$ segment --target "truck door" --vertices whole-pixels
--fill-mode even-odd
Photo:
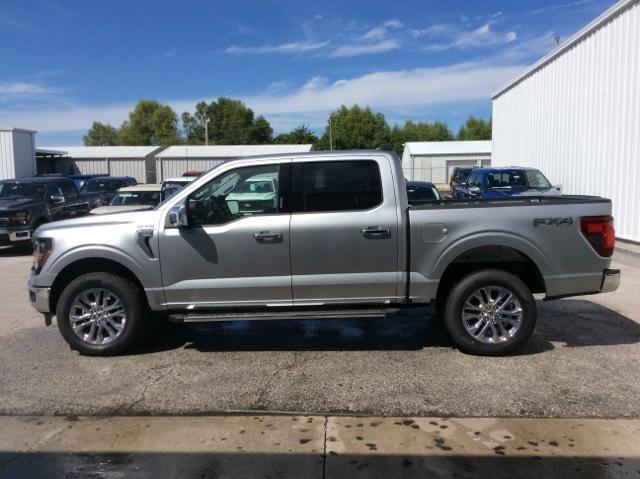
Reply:
[[[357,159],[344,158],[326,161],[293,160],[292,214],[291,219],[291,250],[293,297],[294,304],[369,303],[385,303],[396,299],[399,279],[398,267],[398,225],[397,202],[392,168],[387,158]]]
[[[190,226],[182,228],[169,228],[161,226],[160,239],[160,257],[165,296],[169,309],[191,309],[236,306],[290,305],[292,301],[289,247],[289,228],[290,216],[289,201],[291,181],[290,176],[290,160],[278,160],[266,164],[223,168],[222,172],[189,195],[184,201]]]

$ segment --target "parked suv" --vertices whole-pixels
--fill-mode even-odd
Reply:
[[[39,177],[4,180],[0,181],[0,245],[28,244],[32,234],[38,226],[51,221],[71,218],[88,214],[88,205],[80,198],[77,190],[72,180],[64,177]]]
[[[112,177],[97,177],[89,179],[85,182],[80,190],[80,195],[89,205],[91,209],[109,204],[118,189],[128,186],[136,185],[137,181],[131,177]]]
[[[539,170],[532,168],[508,167],[506,168],[475,168],[471,170],[465,183],[457,186],[452,192],[452,198],[494,198],[536,196],[561,196],[558,188],[553,186]]]

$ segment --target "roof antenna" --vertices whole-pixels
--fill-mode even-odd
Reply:
[[[560,37],[559,35],[555,35],[554,37],[555,43],[556,41],[556,46],[558,46],[560,42]]]

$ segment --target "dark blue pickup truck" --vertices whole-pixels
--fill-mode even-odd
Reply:
[[[460,199],[469,198],[495,198],[537,196],[559,196],[561,193],[558,187],[554,187],[540,171],[534,168],[512,167],[504,168],[472,168],[465,183],[455,186],[452,191],[452,197]]]

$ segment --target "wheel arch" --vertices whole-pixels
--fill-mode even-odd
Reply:
[[[50,300],[50,310],[55,312],[57,307],[57,303],[65,287],[74,279],[83,274],[97,272],[104,272],[114,274],[127,279],[137,286],[140,291],[144,293],[144,288],[142,283],[136,274],[126,266],[119,262],[114,260],[100,257],[91,257],[76,260],[63,267],[56,277],[51,287]],[[146,295],[144,295],[146,301]]]

